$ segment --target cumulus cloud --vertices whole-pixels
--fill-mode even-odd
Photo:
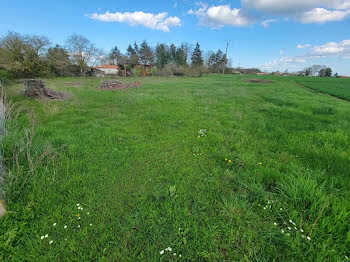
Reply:
[[[282,57],[269,62],[268,62],[261,66],[262,67],[268,69],[289,68],[291,65],[294,65],[306,63],[306,60],[302,58],[292,57]]]
[[[208,5],[201,2],[196,4],[200,7],[196,10],[190,9],[187,14],[194,15],[199,18],[199,24],[202,25],[209,26],[213,28],[220,28],[226,26],[224,25],[238,27],[249,26],[255,22],[255,18],[253,17],[244,10],[235,8],[231,9],[230,5],[224,5],[214,6],[208,7]]]
[[[312,46],[310,44],[306,44],[302,45],[303,44],[298,44],[297,47],[298,49],[302,49],[307,48]]]
[[[350,39],[347,40],[344,40],[338,43],[334,42],[329,42],[323,45],[319,46],[314,46],[311,50],[306,56],[315,57],[339,56],[340,56],[344,58],[348,58],[350,55]]]
[[[342,20],[350,14],[350,11],[334,10],[329,10],[322,8],[315,8],[311,10],[304,12],[297,16],[298,20],[299,20],[303,23],[323,23],[333,21],[340,21]]]
[[[181,26],[181,20],[177,17],[168,17],[168,14],[165,12],[156,14],[150,13],[145,13],[141,11],[120,13],[120,12],[111,13],[107,11],[107,12],[103,14],[99,14],[95,13],[87,16],[92,19],[101,21],[106,22],[115,22],[126,23],[132,26],[136,26],[139,25],[156,30],[159,30],[165,32],[170,32],[170,27],[174,27]]]

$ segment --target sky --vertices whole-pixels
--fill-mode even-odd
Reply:
[[[264,71],[297,71],[314,64],[327,65],[340,75],[350,75],[350,0],[205,0],[201,1],[181,0],[119,1],[115,0],[69,0],[52,1],[36,0],[0,0],[0,37],[11,31],[26,34],[46,35],[53,44],[63,45],[70,34],[80,34],[86,37],[98,47],[108,52],[116,45],[124,53],[129,43],[147,41],[152,45],[162,43],[180,45],[183,41],[194,45],[198,42],[205,52],[212,50],[225,50],[226,42],[229,42],[228,57],[234,67],[257,67]]]

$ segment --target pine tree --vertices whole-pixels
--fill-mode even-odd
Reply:
[[[129,45],[127,49],[128,63],[132,65],[137,65],[139,62],[139,58],[136,50],[130,45]]]
[[[147,65],[152,65],[154,62],[154,56],[153,52],[151,48],[146,41],[145,39],[141,45],[141,49],[139,51],[139,57],[142,64]]]
[[[192,54],[191,60],[192,62],[192,66],[202,66],[203,64],[203,62],[202,51],[201,51],[199,43],[197,42],[196,46]]]

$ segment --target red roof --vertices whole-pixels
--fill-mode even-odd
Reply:
[[[106,68],[115,69],[119,69],[119,66],[113,65],[101,65],[103,66],[94,67],[97,68]]]

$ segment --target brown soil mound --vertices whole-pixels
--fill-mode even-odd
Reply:
[[[135,88],[140,87],[143,85],[138,81],[136,81],[128,83],[123,83],[117,80],[111,80],[102,83],[101,89],[106,90],[116,90],[128,88]]]
[[[82,84],[79,82],[66,82],[67,85],[75,87],[80,87]]]
[[[55,91],[46,87],[43,81],[39,80],[31,79],[25,81],[25,85],[26,87],[25,91],[25,95],[29,97],[47,99],[56,100],[60,100],[64,98],[65,97],[64,93],[58,92]]]
[[[274,83],[274,81],[259,79],[247,79],[249,80],[245,80],[245,82],[254,83]]]

